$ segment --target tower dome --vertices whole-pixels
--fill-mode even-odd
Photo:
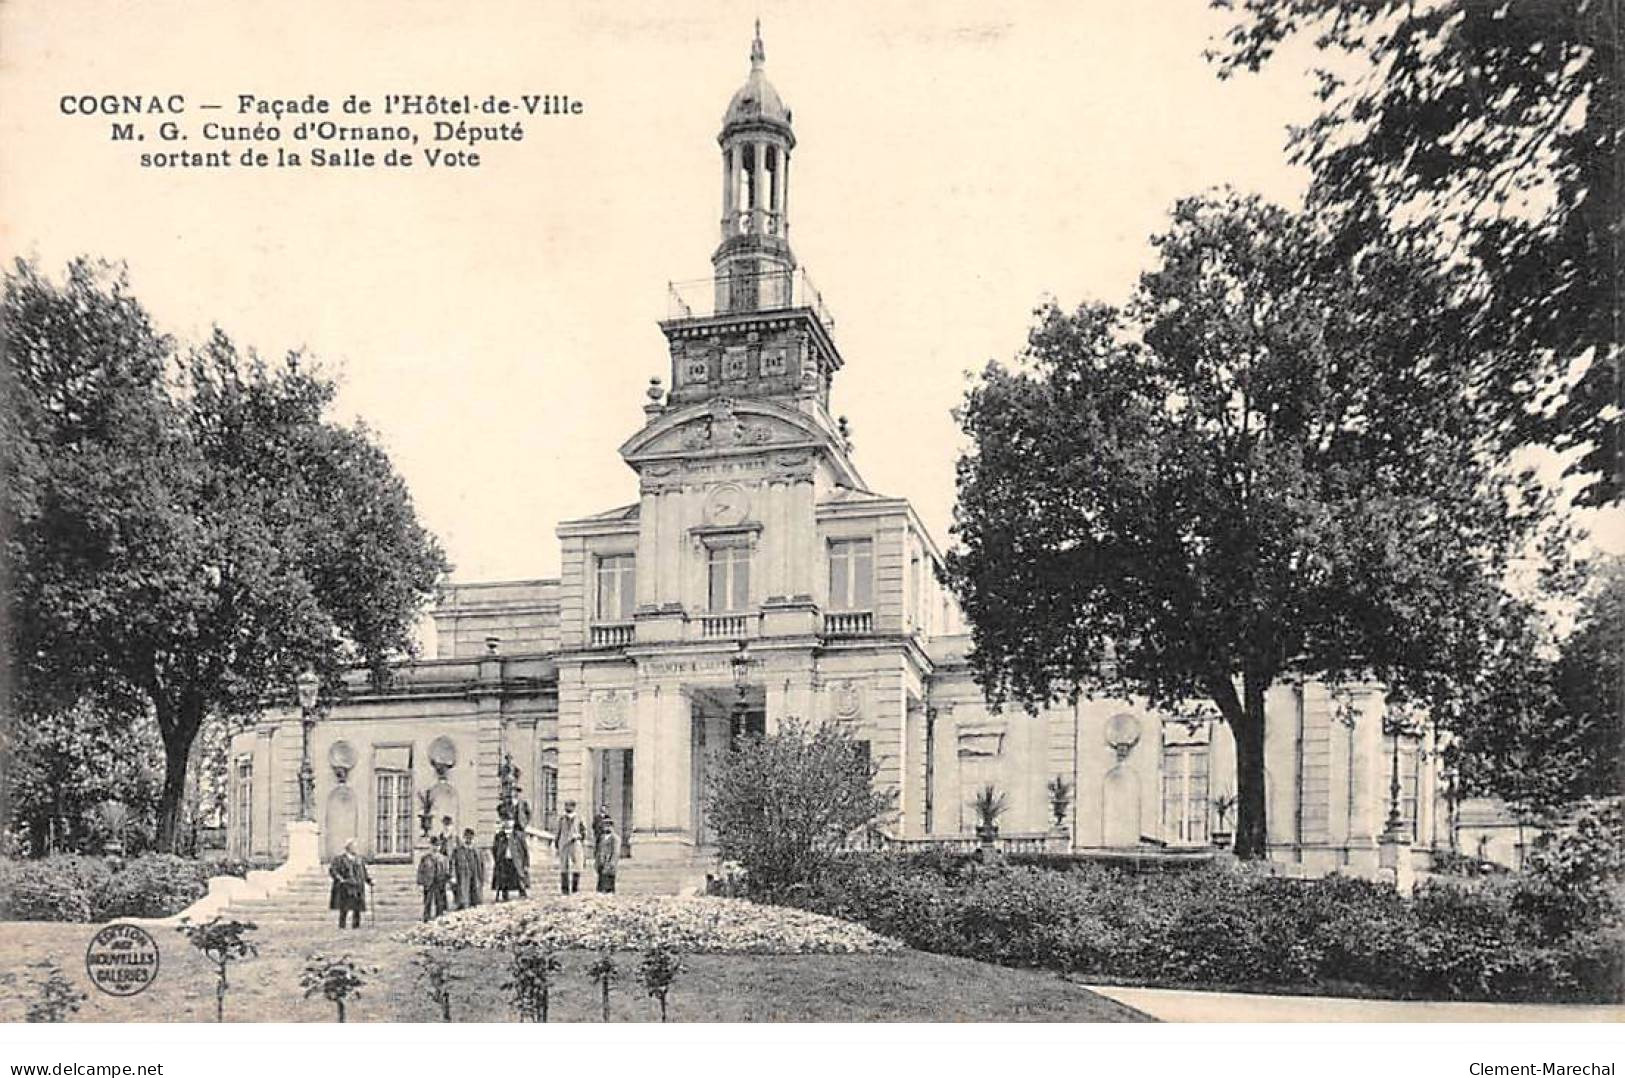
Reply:
[[[765,51],[761,36],[760,21],[757,19],[751,53],[751,69],[746,81],[734,94],[725,113],[719,141],[727,139],[731,133],[744,129],[761,126],[771,127],[784,134],[793,147],[794,139],[791,129],[791,113],[774,87],[767,79],[763,70]]]

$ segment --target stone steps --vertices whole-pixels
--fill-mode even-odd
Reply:
[[[303,872],[271,897],[236,899],[221,914],[227,918],[300,927],[335,924],[337,914],[329,908],[331,882],[324,867]],[[393,864],[368,866],[373,879],[368,911],[362,916],[364,925],[400,927],[421,921],[422,895],[416,884],[414,865]],[[628,860],[622,862],[617,877],[617,893],[632,895],[674,895],[688,893],[703,885],[710,861],[639,862]],[[531,895],[540,896],[558,893],[558,876],[550,865],[540,864],[531,867]],[[583,872],[580,883],[583,893],[595,891],[596,874],[590,870]],[[485,897],[488,903],[493,899],[487,878]]]

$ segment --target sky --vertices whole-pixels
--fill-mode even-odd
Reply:
[[[1286,126],[1313,116],[1306,54],[1286,53],[1262,75],[1221,82],[1201,54],[1226,19],[1195,0],[1017,3],[637,3],[219,2],[10,0],[0,8],[0,241],[56,270],[76,253],[126,262],[134,290],[166,331],[197,341],[215,324],[266,355],[305,348],[341,383],[336,415],[371,426],[409,484],[422,520],[445,544],[459,580],[548,577],[558,571],[557,522],[636,500],[636,480],[615,449],[640,426],[649,377],[670,378],[662,333],[668,281],[707,277],[720,214],[718,130],[728,99],[746,77],[753,19],[761,18],[768,76],[795,114],[790,241],[833,311],[846,367],[836,378],[831,409],[850,418],[860,469],[871,490],[911,498],[940,544],[948,545],[959,434],[950,414],[975,369],[1018,353],[1038,303],[1125,299],[1174,200],[1222,183],[1292,204],[1307,178],[1285,162]],[[168,171],[137,168],[131,147],[108,141],[105,120],[61,115],[65,93],[185,93],[191,102],[233,102],[236,96],[565,93],[584,102],[581,116],[526,121],[526,140],[489,149],[481,169]],[[185,118],[241,122],[227,110]]]

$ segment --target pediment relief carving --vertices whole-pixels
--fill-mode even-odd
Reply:
[[[810,427],[810,421],[779,414],[777,409],[721,397],[662,420],[658,429],[645,432],[623,447],[623,454],[632,458],[758,447],[806,445],[819,437]]]

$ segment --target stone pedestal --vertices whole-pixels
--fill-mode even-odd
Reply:
[[[296,820],[286,823],[289,850],[287,864],[292,871],[320,866],[320,828],[316,822]]]
[[[1410,895],[1414,889],[1416,878],[1411,853],[1411,846],[1408,836],[1389,831],[1380,838],[1378,856],[1380,877],[1392,883],[1401,894]]]

